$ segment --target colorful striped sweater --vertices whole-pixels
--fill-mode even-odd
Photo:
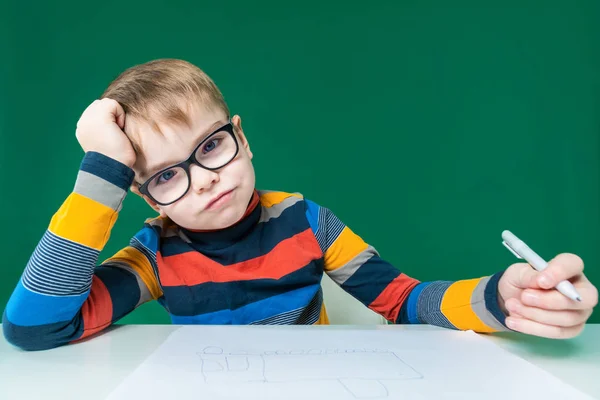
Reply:
[[[148,301],[157,300],[169,313],[174,324],[328,324],[328,317],[324,306],[320,282],[324,272],[355,298],[393,323],[425,323],[455,329],[489,332],[505,330],[504,316],[498,305],[497,284],[502,273],[472,280],[420,282],[408,276],[381,258],[375,248],[366,243],[329,210],[297,194],[256,190],[245,216],[238,223],[224,230],[209,232],[192,232],[176,225],[166,218],[149,219],[127,246],[99,265],[96,260],[108,239],[134,175],[130,168],[99,153],[89,152],[83,158],[74,189],[53,217],[48,228],[33,253],[3,313],[3,332],[8,341],[21,348],[32,350],[46,349],[77,341],[104,329]]]

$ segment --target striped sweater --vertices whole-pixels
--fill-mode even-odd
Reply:
[[[255,191],[246,213],[238,223],[226,229],[209,232],[188,231],[166,218],[149,219],[127,245],[104,262],[97,264],[99,253],[106,244],[134,175],[131,169],[116,161],[99,153],[89,152],[83,158],[74,189],[52,218],[47,230],[36,247],[3,313],[3,332],[8,341],[21,348],[35,350],[50,348],[80,340],[104,329],[148,301],[157,300],[169,314],[174,324],[328,324],[320,282],[325,272],[347,292],[392,323],[425,323],[454,329],[490,332],[505,330],[504,316],[498,305],[497,284],[502,273],[472,280],[420,282],[408,276],[380,257],[375,248],[365,242],[329,210],[297,194],[267,191]]]

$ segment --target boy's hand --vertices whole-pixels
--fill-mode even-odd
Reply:
[[[506,320],[506,324],[510,329],[524,333],[543,337],[563,339],[577,336],[583,329],[585,323],[592,313],[592,309],[598,304],[598,291],[586,277],[583,273],[583,260],[574,254],[560,254],[548,263],[548,267],[542,272],[535,271],[528,263],[520,263],[514,264],[507,269],[500,280],[498,286],[500,307],[509,314]],[[554,288],[561,280],[569,280],[574,286],[582,298],[581,302],[569,299]]]
[[[78,141],[85,152],[94,151],[114,159],[132,168],[136,160],[136,155],[132,145],[128,138],[123,131],[125,124],[125,113],[121,105],[117,101],[106,98],[104,99],[95,101],[88,106],[81,116],[77,124],[76,135]]]

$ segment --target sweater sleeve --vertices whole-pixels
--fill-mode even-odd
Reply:
[[[144,232],[135,236],[127,246],[100,265],[96,265],[99,254],[107,242],[133,177],[133,171],[124,165],[99,153],[89,152],[83,158],[73,191],[53,216],[47,229],[34,251],[4,310],[2,322],[3,332],[8,342],[27,350],[38,350],[51,348],[82,339],[107,327],[133,310],[142,303],[159,297],[161,292],[153,271],[154,257],[143,244]]]
[[[422,282],[405,274],[382,258],[374,247],[367,243],[335,216],[333,212],[307,199],[306,214],[312,229],[324,255],[324,270],[338,285],[365,305],[385,318],[391,323],[406,324],[428,324],[458,330],[472,330],[478,332],[491,332],[508,330],[504,324],[505,317],[498,304],[497,289],[501,271],[495,275],[466,280]]]

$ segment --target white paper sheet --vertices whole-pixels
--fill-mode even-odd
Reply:
[[[295,399],[327,400],[384,399],[543,399],[578,400],[591,398],[539,368],[471,332],[394,329],[390,326],[372,330],[324,329],[313,327],[240,327],[186,326],[177,330],[114,390],[109,400],[152,399]]]

